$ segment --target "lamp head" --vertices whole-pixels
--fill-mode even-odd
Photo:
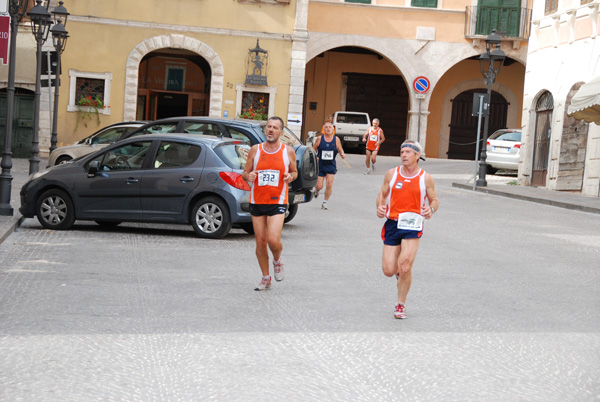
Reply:
[[[63,20],[63,25],[66,26],[67,21],[68,17],[70,14],[64,6],[64,4],[63,0],[59,1],[59,5],[52,11],[55,21]]]
[[[62,20],[58,19],[57,23],[53,26],[51,30],[50,30],[52,34],[53,44],[57,52],[61,53],[65,50],[66,42],[69,36],[67,31],[62,23]]]
[[[42,0],[37,0],[36,3],[37,3],[28,13],[29,16],[32,23],[32,31],[37,40],[39,38],[44,40],[47,38],[48,28],[51,23],[50,17],[52,17],[45,6],[41,6]]]

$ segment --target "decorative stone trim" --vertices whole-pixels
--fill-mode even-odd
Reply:
[[[211,68],[211,88],[209,110],[209,115],[217,117],[221,115],[222,110],[224,75],[224,65],[217,53],[211,47],[196,39],[179,34],[169,34],[146,39],[134,47],[129,56],[126,63],[126,72],[123,119],[126,121],[135,120],[136,116],[138,87],[139,65],[144,56],[156,50],[164,48],[172,48],[188,50],[198,54],[206,59]]]

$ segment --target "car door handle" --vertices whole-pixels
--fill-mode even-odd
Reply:
[[[125,180],[126,184],[134,184],[139,182],[139,179],[138,179],[131,177]]]
[[[182,183],[193,182],[194,180],[194,178],[193,177],[185,176],[179,179]]]

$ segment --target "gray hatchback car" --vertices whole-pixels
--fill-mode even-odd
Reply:
[[[55,166],[31,176],[21,189],[21,214],[26,217],[37,217],[43,227],[51,229],[68,229],[78,220],[91,220],[105,226],[115,226],[122,222],[140,222],[190,224],[198,236],[210,238],[221,238],[227,235],[233,225],[252,233],[252,226],[249,205],[250,188],[241,176],[251,146],[243,141],[216,137],[184,134],[154,134],[140,137],[134,137],[114,144],[102,150],[65,164]]]

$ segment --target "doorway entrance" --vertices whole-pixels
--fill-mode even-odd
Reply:
[[[12,157],[17,158],[29,158],[31,155],[31,151],[33,136],[33,125],[34,93],[26,89],[16,88],[14,99],[14,105],[12,125]],[[6,88],[0,91],[0,144],[4,145],[4,138],[6,130],[6,113],[7,99]]]
[[[533,152],[533,161],[531,186],[546,186],[546,181],[548,168],[548,164],[551,133],[551,125],[553,110],[553,98],[550,92],[545,92],[539,99],[536,106],[536,115],[535,132]]]
[[[472,116],[473,100],[473,94],[477,92],[481,93],[487,91],[484,89],[473,89],[461,93],[452,100],[452,115],[450,125],[450,129],[448,153],[448,159],[454,159],[475,160],[476,147],[477,143],[477,130],[478,116]],[[508,105],[507,101],[499,92],[492,91],[490,107],[488,136],[498,129],[506,128]],[[481,137],[479,149],[480,153],[484,144]],[[483,136],[483,120],[481,135]]]
[[[209,65],[204,58],[190,51],[177,49],[163,49],[150,53],[143,58],[140,64],[139,71],[137,113],[137,120],[154,120],[164,118],[180,116],[208,116],[211,70]]]

